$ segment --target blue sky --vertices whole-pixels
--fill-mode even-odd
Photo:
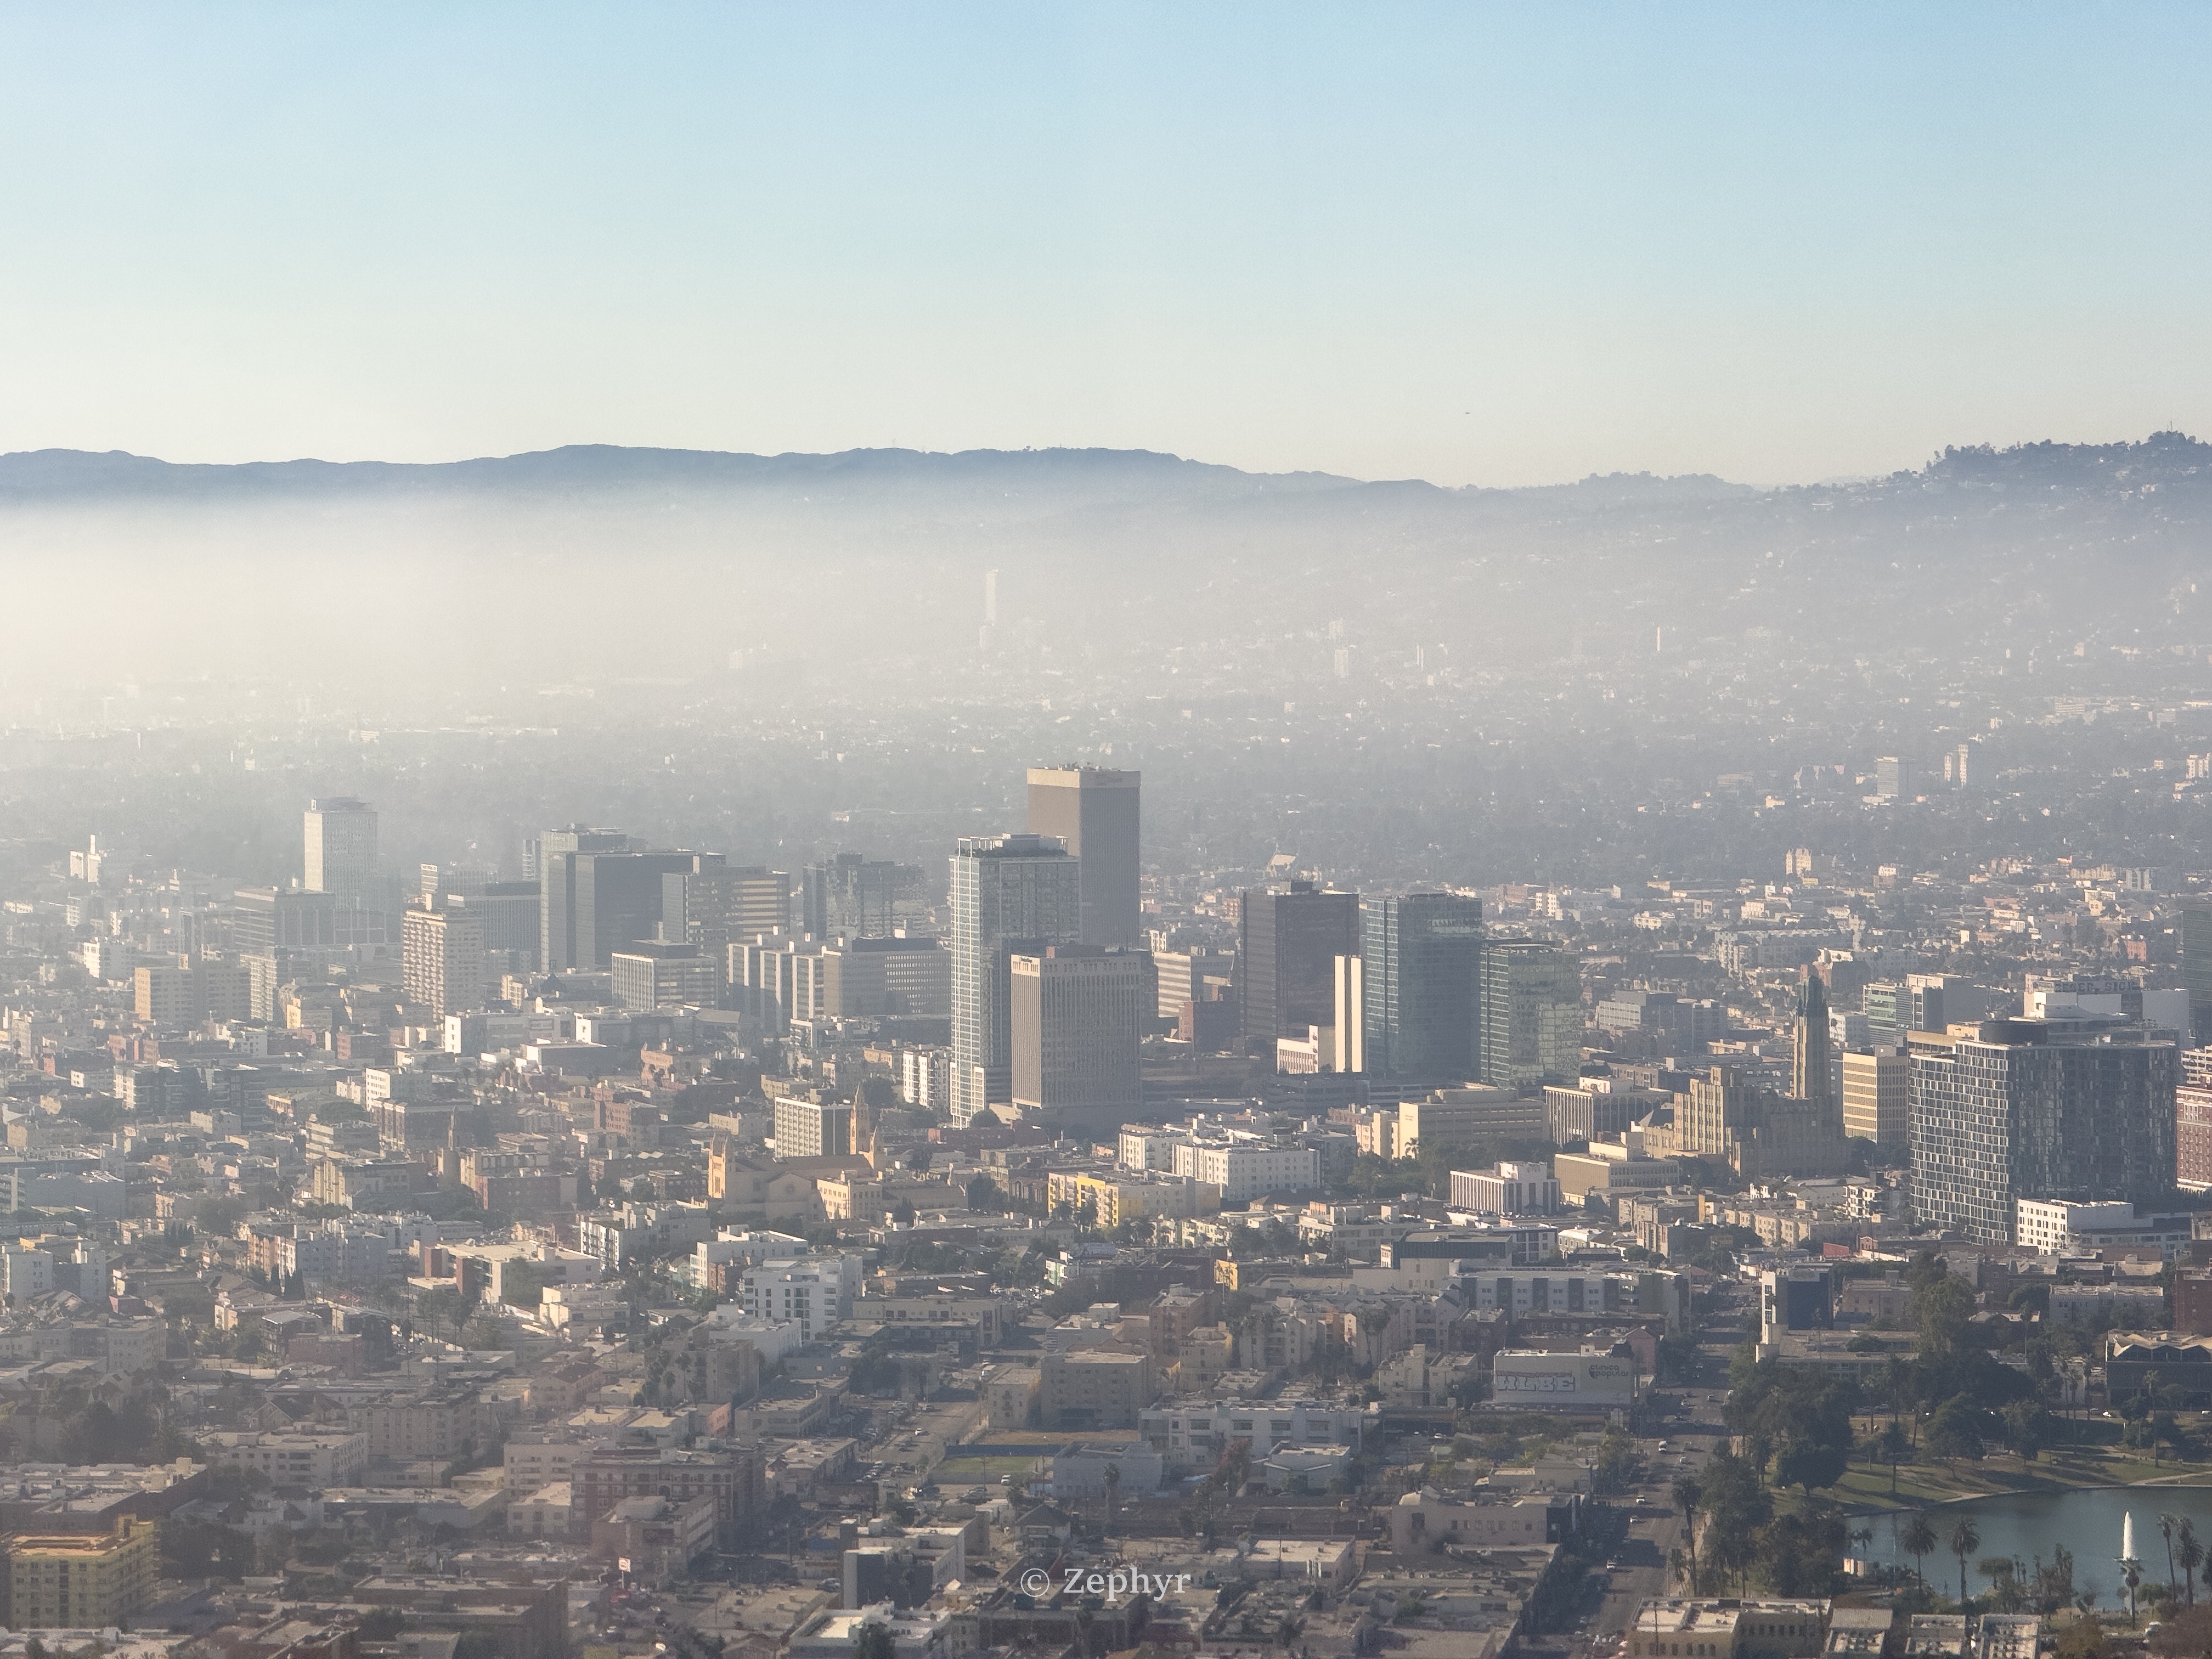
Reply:
[[[2212,9],[2145,6],[810,6],[15,7],[0,13],[0,447],[121,447],[187,460],[320,456],[432,459],[594,441],[758,450],[1097,445],[1158,448],[1253,468],[1525,484],[1622,468],[1784,481],[1914,465],[1944,442],[2136,436],[2168,424],[2212,433],[2206,69]]]

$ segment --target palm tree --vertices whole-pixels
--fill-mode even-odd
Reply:
[[[1914,1511],[1905,1522],[1898,1534],[1898,1541],[1900,1547],[1915,1558],[1917,1576],[1924,1585],[1924,1556],[1937,1548],[1938,1540],[1929,1517],[1924,1511]]]
[[[1978,1529],[1971,1517],[1962,1517],[1954,1528],[1949,1540],[1950,1550],[1959,1560],[1960,1592],[1960,1605],[1963,1613],[1968,1601],[1966,1562],[1978,1547],[1980,1540]]]
[[[2178,1530],[2179,1541],[2177,1557],[2185,1576],[2188,1603],[2194,1606],[2194,1573],[2205,1559],[2205,1547],[2197,1535],[2191,1517],[2185,1516],[2180,1520]]]
[[[2124,1582],[2129,1598],[2130,1622],[2131,1628],[2136,1624],[2136,1592],[2142,1580],[2142,1566],[2140,1561],[2134,1558],[2127,1558],[2121,1562],[2124,1571]]]
[[[2170,1513],[2161,1513],[2158,1518],[2158,1525],[2166,1544],[2169,1562],[2168,1586],[2172,1583],[2175,1571],[2174,1539],[2178,1523],[2175,1516]]]

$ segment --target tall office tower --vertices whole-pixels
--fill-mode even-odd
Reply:
[[[1366,992],[1363,961],[1359,956],[1340,956],[1334,958],[1333,1034],[1330,1070],[1345,1074],[1366,1073]]]
[[[276,951],[322,950],[335,948],[338,942],[334,896],[270,888],[238,888],[234,894],[233,942],[237,953],[266,955]]]
[[[2176,1137],[2177,1185],[2195,1192],[2212,1188],[2212,1049],[2197,1048],[2184,1051],[2180,1056],[2181,1080],[2177,1091],[2177,1122]]]
[[[1583,1023],[1578,963],[1576,957],[1553,945],[1534,939],[1487,941],[1481,949],[1476,1039],[1480,1082],[1517,1088],[1573,1079],[1580,1073]]]
[[[378,821],[375,811],[366,803],[350,797],[313,800],[305,814],[305,888],[311,891],[333,893],[342,908],[376,908],[383,900],[375,885],[378,871]]]
[[[2184,905],[2180,920],[2180,945],[2182,980],[2189,994],[2195,1041],[2200,1044],[2212,1042],[2212,904],[2196,902]]]
[[[451,895],[468,896],[480,892],[493,880],[493,872],[480,866],[460,865],[444,866],[426,862],[419,866],[418,897],[429,903]]]
[[[1862,1008],[1867,1020],[1869,1038],[1873,1046],[1904,1048],[1913,1031],[1942,1033],[1952,1018],[1970,1019],[1980,1015],[1980,998],[1961,976],[1913,974],[1900,981],[1871,981],[1862,990]]]
[[[1911,1135],[1911,1084],[1910,1059],[1902,1049],[1885,1048],[1869,1052],[1845,1052],[1841,1057],[1844,1121],[1846,1136],[1875,1141],[1885,1152],[1900,1156],[1909,1153]]]
[[[1011,1101],[1011,946],[1080,943],[1080,863],[1059,841],[1031,834],[961,838],[950,863],[951,986],[952,1112],[956,1123],[963,1125],[991,1103]]]
[[[606,970],[613,951],[663,938],[664,877],[672,874],[691,876],[720,870],[724,855],[679,850],[580,853],[574,855],[574,921],[580,970]],[[587,960],[580,957],[587,940],[591,953]]]
[[[1028,770],[1028,829],[1030,835],[1058,837],[1081,864],[1082,944],[1141,948],[1146,941],[1139,920],[1139,818],[1140,773],[1072,765],[1055,769],[1033,768]]]
[[[540,893],[540,939],[538,966],[542,972],[558,973],[589,967],[592,957],[592,940],[587,930],[580,941],[577,926],[578,860],[604,852],[619,851],[629,846],[629,838],[622,831],[573,825],[544,831],[535,842]]]
[[[1234,952],[1169,951],[1157,945],[1153,951],[1158,1001],[1157,1016],[1164,1018],[1179,1018],[1185,1004],[1216,1000],[1233,988],[1236,960]]]
[[[1804,971],[1798,990],[1793,1036],[1792,1097],[1802,1101],[1826,1103],[1834,1101],[1831,1080],[1830,1023],[1824,982],[1816,973]]]
[[[1110,1115],[1115,1123],[1142,1106],[1139,1051],[1144,981],[1142,952],[1088,945],[1052,945],[1034,952],[1016,950],[1010,957],[1011,1029],[1011,1097],[1015,1105]]]
[[[1356,892],[1320,891],[1311,881],[1292,881],[1285,891],[1249,890],[1239,896],[1238,980],[1244,1036],[1272,1044],[1279,1036],[1304,1036],[1309,1028],[1330,1026],[1334,1018],[1336,957],[1359,954],[1359,900]]]
[[[1476,1075],[1475,1012],[1484,931],[1480,899],[1449,892],[1426,892],[1368,901],[1362,906],[1365,1071],[1370,1076],[1393,1080],[1440,1083],[1466,1081]],[[1577,1066],[1568,1075],[1579,1072],[1580,1024],[1577,1025]]]
[[[2171,1042],[2130,1041],[2136,1034],[2118,1019],[2010,1019],[1987,1023],[1988,1040],[1960,1040],[1946,1052],[1912,1054],[1911,1195],[1914,1219],[1954,1230],[1971,1242],[2012,1243],[2019,1199],[2156,1202],[2175,1182],[2179,1050]]]
[[[1885,799],[1911,800],[1916,793],[1912,764],[1909,759],[1897,757],[1884,757],[1877,759],[1875,769],[1875,795]]]
[[[696,945],[683,942],[647,941],[611,953],[611,981],[615,1004],[627,1010],[653,1010],[714,1006],[722,988],[722,974]]]
[[[921,866],[866,859],[858,853],[842,853],[826,861],[805,866],[802,883],[800,930],[821,939],[839,934],[848,938],[887,937],[921,921],[927,909]]]
[[[833,1015],[831,974],[825,947],[820,941],[805,941],[781,933],[727,946],[724,970],[734,1007],[759,1019],[770,1036],[781,1036],[793,1019],[816,1019]]]
[[[403,989],[409,1001],[422,1005],[437,1018],[483,1007],[485,1001],[484,917],[463,908],[435,908],[415,904],[404,912],[402,932]]]
[[[540,887],[535,881],[488,882],[478,890],[464,896],[466,909],[483,917],[486,951],[507,953],[518,969],[527,969],[538,965],[540,940]]]
[[[787,872],[757,866],[723,867],[717,862],[669,871],[662,876],[661,922],[664,937],[690,942],[718,963],[727,965],[729,946],[755,942],[765,936],[784,936],[791,928],[791,879]]]
[[[908,1017],[947,1018],[950,1014],[950,957],[934,937],[854,937],[822,951],[828,973],[830,1012],[841,1017]]]

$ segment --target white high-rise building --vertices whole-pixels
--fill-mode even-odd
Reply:
[[[378,818],[375,811],[365,802],[350,797],[313,800],[304,815],[305,837],[304,886],[307,890],[336,894],[342,908],[357,907],[369,897],[378,870]]]
[[[1081,926],[1080,864],[1057,839],[1030,834],[961,838],[950,864],[951,977],[951,1111],[956,1124],[963,1125],[988,1104],[1012,1099],[1012,1028],[1011,957],[1013,945],[1077,943]]]
[[[405,911],[402,930],[403,986],[409,1001],[422,1005],[438,1018],[483,1007],[487,998],[483,922],[482,916],[461,908],[434,908],[417,905]]]

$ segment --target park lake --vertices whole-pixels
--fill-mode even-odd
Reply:
[[[1975,1571],[1975,1563],[1989,1557],[2013,1557],[2031,1572],[2037,1559],[2051,1560],[2057,1544],[2073,1553],[2076,1589],[2095,1589],[2102,1609],[2125,1606],[2118,1561],[2126,1516],[2132,1515],[2135,1550],[2145,1584],[2167,1582],[2167,1547],[2158,1525],[2161,1515],[2191,1518],[2199,1538],[2212,1542],[2212,1486],[2147,1486],[2014,1493],[1931,1506],[1925,1510],[1939,1540],[1936,1550],[1920,1565],[1936,1591],[1955,1597],[1959,1587],[1957,1559],[1950,1553],[1950,1537],[1960,1519],[1972,1518],[1980,1539],[1967,1564],[1969,1592],[1978,1596],[1987,1593],[1988,1584]],[[1872,1528],[1873,1540],[1862,1547],[1873,1560],[1911,1567],[1915,1563],[1898,1544],[1907,1511],[1859,1517],[1853,1524]],[[2198,1569],[2199,1592],[2206,1591],[2204,1568]]]

